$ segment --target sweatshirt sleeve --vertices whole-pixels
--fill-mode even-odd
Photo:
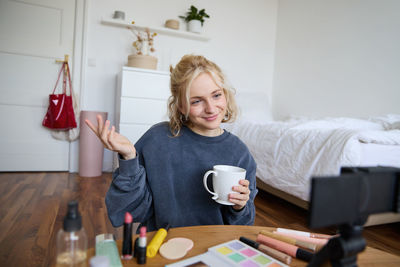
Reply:
[[[224,213],[224,223],[231,225],[253,225],[255,218],[255,206],[254,201],[256,196],[258,192],[256,185],[256,164],[253,158],[249,152],[248,154],[239,166],[246,169],[246,179],[250,182],[249,186],[250,192],[249,199],[246,204],[244,208],[238,211],[232,208],[232,206],[225,206]]]
[[[152,195],[147,182],[145,168],[139,164],[138,155],[136,158],[129,160],[124,160],[119,157],[119,168],[113,172],[113,179],[106,196],[105,200],[109,218],[113,226],[116,227],[123,225],[125,214],[126,212],[130,212],[135,222],[144,222],[153,214]]]

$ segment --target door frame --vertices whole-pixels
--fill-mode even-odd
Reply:
[[[75,92],[79,93],[79,98],[80,108],[82,109],[81,105],[83,101],[85,79],[86,65],[87,38],[88,18],[88,0],[76,0],[75,17],[74,44],[73,48],[72,65],[72,75],[73,79],[72,84]],[[78,172],[79,168],[79,139],[69,143],[69,172]]]

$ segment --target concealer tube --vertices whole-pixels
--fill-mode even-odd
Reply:
[[[167,235],[168,229],[169,231],[170,226],[168,223],[164,228],[160,228],[152,239],[147,247],[147,251],[146,253],[147,257],[151,258],[155,256],[157,253],[162,243]]]

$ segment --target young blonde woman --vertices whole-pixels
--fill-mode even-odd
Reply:
[[[227,86],[220,68],[214,63],[201,56],[185,55],[175,67],[171,69],[171,94],[168,103],[169,122],[162,122],[151,127],[134,145],[125,137],[117,133],[108,120],[104,123],[99,115],[97,128],[89,121],[85,121],[101,140],[105,147],[119,154],[119,168],[114,171],[113,179],[106,197],[106,203],[110,220],[115,227],[122,226],[125,212],[131,212],[135,222],[141,222],[150,232],[168,224],[172,227],[199,225],[239,224],[248,225],[254,224],[255,212],[254,199],[257,193],[255,176],[256,170],[256,163],[246,147],[236,136],[221,128],[221,123],[235,120],[237,110],[232,90]],[[234,205],[221,205],[213,200],[203,186],[203,175],[216,164],[232,165],[247,169],[246,178],[233,188],[234,194],[230,194],[229,199]]]

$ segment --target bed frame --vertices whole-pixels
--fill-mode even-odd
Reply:
[[[308,210],[309,203],[306,201],[281,190],[275,188],[263,182],[261,179],[257,178],[257,185],[258,189],[260,189],[278,197],[287,201],[306,210]],[[364,226],[370,226],[389,223],[400,222],[400,213],[396,213],[388,212],[389,213],[374,214],[369,216],[367,221]]]

